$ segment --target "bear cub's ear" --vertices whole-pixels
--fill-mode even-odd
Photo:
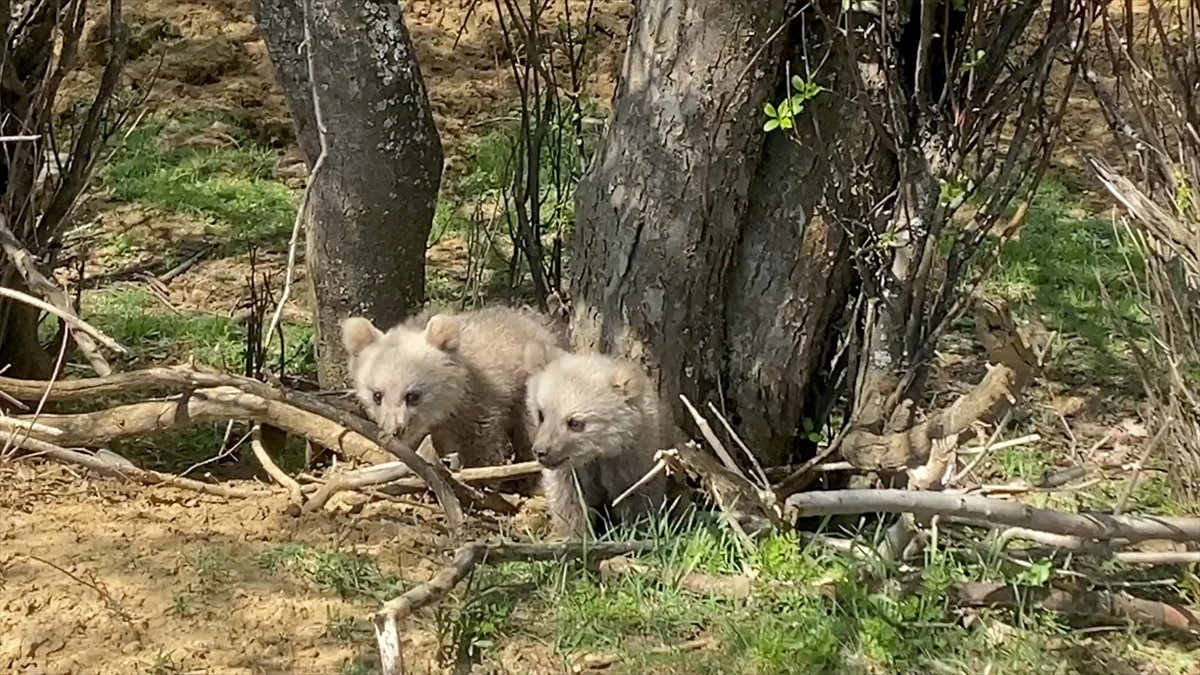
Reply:
[[[426,325],[424,335],[428,344],[441,351],[451,353],[457,351],[460,342],[461,330],[461,323],[456,317],[445,314],[440,314],[432,316]]]
[[[374,326],[370,320],[364,317],[351,317],[344,320],[341,325],[342,343],[348,354],[352,357],[357,357],[368,347],[383,337],[383,332]]]
[[[532,375],[541,371],[552,362],[565,354],[564,350],[556,346],[537,341],[533,341],[525,344],[523,355],[524,365],[528,373]]]

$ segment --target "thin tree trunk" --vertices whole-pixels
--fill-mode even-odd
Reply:
[[[399,5],[377,0],[311,0],[311,34],[317,89],[326,130],[328,153],[312,188],[307,235],[307,263],[316,299],[316,352],[321,386],[336,388],[346,384],[346,364],[339,337],[339,322],[350,315],[366,315],[378,325],[392,326],[416,311],[425,301],[425,251],[440,186],[443,153],[410,35],[404,24]],[[315,117],[304,43],[303,3],[298,0],[258,0],[255,12],[296,126],[298,140],[311,168],[319,157],[321,145]]]

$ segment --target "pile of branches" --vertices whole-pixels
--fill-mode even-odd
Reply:
[[[1138,326],[1124,324],[1148,400],[1147,413],[1173,469],[1177,489],[1193,501],[1200,496],[1200,289],[1200,104],[1194,87],[1200,76],[1200,10],[1194,2],[1174,3],[1152,0],[1137,9],[1127,0],[1101,23],[1105,49],[1095,54],[1085,77],[1111,129],[1120,158],[1115,167],[1103,157],[1087,153],[1083,159],[1104,187],[1125,209],[1117,231],[1139,254],[1128,262],[1133,294],[1146,311],[1148,322]],[[1121,316],[1109,298],[1114,316]]]

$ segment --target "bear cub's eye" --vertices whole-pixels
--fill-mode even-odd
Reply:
[[[567,426],[570,431],[578,433],[583,431],[585,427],[584,421],[574,417],[567,419]]]
[[[417,391],[409,391],[405,396],[405,404],[411,407],[416,406],[420,403],[421,399],[421,392]]]
[[[375,405],[381,405],[383,400],[383,395],[381,391],[376,391],[372,393],[372,400]]]

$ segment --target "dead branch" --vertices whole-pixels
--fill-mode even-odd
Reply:
[[[66,400],[146,390],[190,391],[201,388],[231,387],[270,403],[282,403],[340,425],[342,434],[348,430],[384,448],[414,469],[415,473],[432,489],[445,510],[448,524],[455,529],[464,523],[460,497],[473,504],[487,505],[488,497],[456,481],[444,467],[431,465],[419,457],[414,451],[395,439],[383,442],[376,424],[331,405],[312,395],[276,388],[253,379],[231,375],[211,373],[184,367],[149,369],[105,377],[63,381],[53,383],[0,377],[0,388],[19,399],[30,400],[46,395],[49,400]],[[282,429],[286,428],[275,419],[255,419]],[[339,447],[343,437],[339,435],[329,447]],[[259,415],[272,408],[259,406]]]
[[[0,415],[0,430],[6,430],[11,432],[22,431],[31,431],[39,435],[53,437],[62,435],[61,431],[51,427],[36,423],[14,418],[8,416]]]
[[[1196,634],[1200,627],[1200,618],[1190,609],[1176,605],[1133,597],[1126,593],[1101,590],[1069,591],[1043,587],[1015,586],[978,582],[955,584],[950,591],[959,606],[976,607],[1002,607],[1018,609],[1032,605],[1073,616],[1095,619],[1121,619],[1145,626]]]
[[[324,418],[276,401],[267,400],[231,387],[220,387],[211,389],[200,389],[164,400],[133,403],[92,412],[63,414],[41,414],[40,423],[60,431],[52,440],[65,445],[96,446],[115,440],[175,431],[204,423],[235,421],[266,423],[326,447],[336,449],[350,456],[363,456],[379,447],[368,439]],[[23,422],[30,416],[23,415],[12,418]]]
[[[94,327],[75,316],[70,310],[64,310],[22,292],[6,287],[0,287],[0,295],[25,303],[38,309],[54,315],[78,331],[76,341],[87,335],[93,336],[108,348],[122,354],[130,354],[127,349]]]
[[[169,474],[135,467],[127,461],[123,462],[114,461],[104,457],[68,449],[32,437],[16,438],[14,444],[19,448],[66,463],[78,465],[108,476],[129,480],[145,485],[173,486],[209,495],[233,498],[251,498],[264,496],[262,491],[206,483]]]
[[[740,468],[712,429],[708,422],[693,405],[687,397],[681,394],[679,397],[697,425],[706,441],[721,460],[728,471],[749,482]]]
[[[642,650],[642,654],[650,654],[654,655],[696,651],[714,648],[718,645],[718,641],[712,637],[702,637],[675,645],[665,645]],[[589,654],[584,656],[575,663],[574,668],[581,670],[598,670],[605,669],[620,662],[623,657],[618,653],[609,653],[607,654]]]
[[[1189,565],[1200,564],[1200,551],[1126,551],[1113,553],[1112,559],[1130,565]]]
[[[1024,504],[976,496],[889,489],[864,489],[805,493],[793,495],[786,500],[787,509],[796,517],[874,513],[910,513],[920,517],[947,516],[963,517],[993,525],[1003,525],[1103,541],[1121,538],[1133,542],[1156,540],[1200,542],[1200,519],[1181,517],[1149,517],[1117,516],[1097,513],[1075,514],[1031,507]]]
[[[989,354],[989,371],[980,383],[945,409],[921,423],[903,431],[879,434],[864,428],[853,428],[847,434],[841,446],[841,455],[862,471],[898,471],[913,468],[928,463],[936,440],[948,439],[947,446],[966,441],[974,423],[989,417],[995,418],[1006,412],[1038,373],[1049,349],[1049,345],[1042,346],[1042,354],[1038,354],[1032,339],[1022,335],[1004,304],[978,296],[974,302],[977,336]],[[939,466],[946,457],[938,457]]]
[[[483,485],[500,483],[539,476],[542,469],[541,465],[535,461],[498,466],[465,468],[452,474],[457,480],[467,485]],[[383,492],[390,494],[402,494],[416,492],[424,489],[417,479],[409,478],[402,478],[384,488]]]
[[[252,450],[256,458],[270,477],[283,487],[288,490],[292,503],[298,506],[303,506],[303,495],[299,483],[294,479],[286,474],[273,460],[263,442],[261,424],[255,424],[252,430],[252,435],[250,440]]]
[[[381,659],[382,675],[399,675],[404,672],[403,657],[400,647],[400,623],[420,609],[442,600],[479,564],[485,561],[495,564],[518,561],[559,561],[575,559],[602,560],[622,555],[650,551],[654,545],[649,542],[616,542],[612,543],[572,542],[557,544],[490,544],[475,542],[464,546],[457,551],[451,564],[426,582],[385,603],[374,616],[373,621]]]
[[[787,527],[777,510],[777,500],[771,490],[757,488],[741,475],[731,471],[706,453],[702,452],[694,442],[686,442],[669,450],[661,451],[658,456],[671,470],[698,478],[713,501],[729,518],[730,523],[745,541],[747,534],[741,529],[746,526],[755,533]]]
[[[319,510],[338,492],[358,489],[388,483],[411,474],[411,468],[401,462],[397,461],[369,467],[340,475],[335,474],[320,486],[313,485],[305,487],[315,488],[314,494],[303,506],[305,513]],[[424,484],[418,484],[417,492],[424,489]]]
[[[318,84],[315,73],[312,45],[311,2],[306,0],[302,3],[304,47],[315,124],[320,148],[318,156],[311,168],[298,206],[289,242],[287,265],[285,273],[285,279],[281,297],[273,314],[267,331],[264,338],[263,352],[268,349],[280,321],[294,283],[298,247],[301,231],[310,203],[311,193],[328,155],[328,136],[324,121]]]
[[[111,368],[100,352],[92,338],[99,341],[111,350],[124,355],[130,353],[125,348],[76,316],[71,302],[66,292],[45,276],[37,267],[34,257],[21,244],[11,230],[4,215],[0,213],[0,245],[29,288],[47,300],[49,304],[37,302],[30,303],[31,297],[10,289],[1,289],[9,297],[51,313],[76,330],[75,343],[98,374],[103,377],[112,373]]]

